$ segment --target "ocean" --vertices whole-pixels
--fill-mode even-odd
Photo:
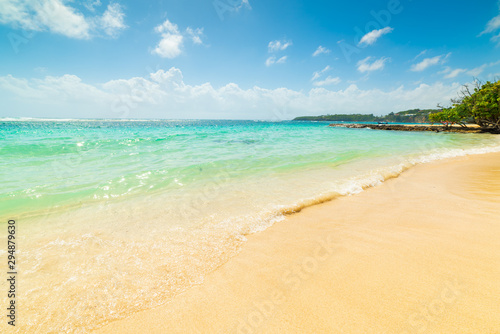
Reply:
[[[262,231],[302,208],[344,196],[353,195],[411,170],[412,166],[452,157],[500,151],[500,139],[495,135],[384,131],[328,127],[328,122],[193,120],[64,120],[0,119],[0,214],[1,243],[6,245],[7,220],[14,219],[17,225],[18,289],[19,333],[77,332],[86,333],[113,320],[166,303],[174,296],[203,281],[206,275],[238,253],[249,234]],[[1,280],[0,289],[7,290],[7,281]],[[5,259],[6,249],[1,247],[0,256]],[[2,305],[8,302],[7,296],[1,295]]]

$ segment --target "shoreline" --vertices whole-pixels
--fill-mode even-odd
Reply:
[[[499,132],[493,129],[487,129],[481,128],[475,124],[470,124],[466,127],[462,127],[458,125],[454,125],[447,127],[441,125],[435,124],[422,124],[418,125],[414,124],[359,124],[361,123],[343,124],[333,123],[328,125],[330,127],[339,127],[359,129],[367,128],[377,130],[402,131],[423,131],[442,132],[465,133],[482,133],[499,134]]]
[[[94,333],[133,333],[144,330],[153,333],[186,333],[238,333],[315,332],[319,333],[392,332],[402,333],[421,332],[492,332],[499,329],[500,317],[495,307],[496,297],[500,295],[500,287],[494,284],[500,276],[500,251],[496,238],[500,233],[498,221],[500,197],[499,152],[451,159],[415,166],[398,177],[354,196],[348,196],[304,209],[260,233],[250,235],[241,252],[206,277],[204,282],[177,296],[170,302],[157,308],[137,313],[104,326]]]

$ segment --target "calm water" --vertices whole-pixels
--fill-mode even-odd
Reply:
[[[193,285],[202,283],[204,275],[235,255],[245,241],[245,235],[262,230],[282,219],[283,215],[337,196],[353,194],[399,174],[415,164],[455,156],[500,150],[500,140],[492,135],[397,132],[362,129],[330,128],[322,122],[190,121],[122,121],[80,120],[52,121],[30,120],[20,121],[0,120],[0,212],[2,217],[16,220],[19,226],[19,272],[23,287],[19,299],[21,332],[84,332],[137,311],[157,306]],[[61,315],[61,301],[69,311]]]

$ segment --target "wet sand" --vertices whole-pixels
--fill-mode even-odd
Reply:
[[[241,252],[206,277],[205,281],[160,307],[134,314],[127,318],[109,324],[95,333],[383,333],[500,333],[500,217],[500,153],[459,158],[414,167],[397,178],[353,196],[341,198],[305,209],[261,233],[250,235]]]

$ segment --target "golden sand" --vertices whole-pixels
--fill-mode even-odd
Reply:
[[[176,297],[170,302],[158,308],[138,313],[99,329],[98,333],[380,333],[500,333],[500,153],[462,158],[414,167],[399,177],[355,196],[341,198],[303,210],[259,234],[251,235],[240,253],[206,277],[205,282]]]

